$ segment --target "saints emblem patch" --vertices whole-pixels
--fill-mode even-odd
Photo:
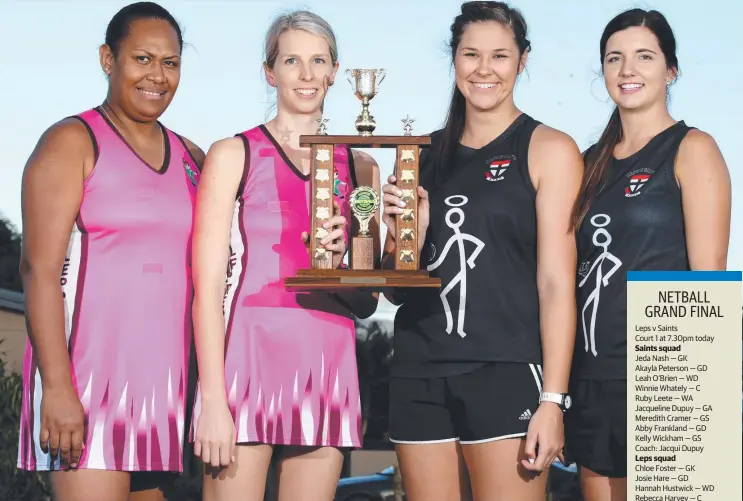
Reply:
[[[497,182],[505,179],[505,175],[515,162],[516,157],[512,155],[502,155],[497,157],[492,158],[487,161],[487,168],[485,174],[485,179],[489,182]]]
[[[642,193],[642,189],[656,171],[647,168],[643,168],[631,172],[626,176],[630,179],[625,187],[625,197],[634,197],[638,196]]]

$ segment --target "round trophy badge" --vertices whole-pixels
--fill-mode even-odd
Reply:
[[[359,231],[359,235],[367,235],[369,231],[368,228],[369,222],[373,217],[379,206],[379,195],[374,189],[368,186],[360,186],[352,191],[350,198],[350,203],[351,209],[360,226]]]

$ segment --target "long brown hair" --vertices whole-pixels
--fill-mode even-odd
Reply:
[[[573,229],[577,231],[589,209],[603,181],[615,148],[623,136],[623,129],[618,107],[615,107],[605,128],[598,142],[586,152],[584,160],[585,166],[583,178],[577,199],[572,211],[571,222]],[[672,30],[666,19],[660,12],[654,10],[632,9],[615,16],[606,26],[600,41],[600,60],[603,68],[606,47],[608,40],[613,34],[631,27],[646,27],[654,33],[665,58],[668,69],[678,70],[678,60],[676,54],[676,41]]]

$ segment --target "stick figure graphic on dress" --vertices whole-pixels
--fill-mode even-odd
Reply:
[[[455,275],[447,286],[441,291],[440,295],[443,305],[447,322],[446,333],[451,334],[453,326],[452,312],[447,297],[454,287],[459,283],[459,300],[457,316],[457,332],[461,338],[465,337],[464,327],[466,296],[466,265],[474,269],[476,259],[485,245],[481,240],[467,233],[462,233],[459,229],[464,221],[464,213],[461,207],[467,204],[469,198],[459,195],[454,195],[445,199],[445,203],[452,208],[447,211],[445,218],[447,224],[454,232],[444,246],[437,260],[427,267],[428,271],[433,271],[441,265],[456,242],[459,253],[460,271]],[[474,243],[476,247],[469,258],[465,260],[465,240]],[[457,216],[456,221],[452,219]]]
[[[585,351],[591,350],[594,356],[598,356],[595,344],[595,324],[600,297],[600,293],[602,286],[607,286],[610,278],[621,266],[622,262],[608,250],[612,238],[609,232],[605,228],[611,222],[611,218],[605,214],[596,214],[590,220],[591,224],[596,228],[592,237],[592,241],[594,245],[603,249],[603,251],[597,258],[582,281],[578,285],[582,288],[595,269],[595,288],[588,297],[586,302],[583,308],[581,317],[585,342]],[[586,326],[586,310],[592,306],[590,326],[590,333]],[[604,275],[603,263],[607,259],[613,263],[612,268]]]

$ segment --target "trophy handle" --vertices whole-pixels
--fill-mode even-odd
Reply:
[[[348,68],[345,72],[347,80],[352,86],[355,85],[355,84],[353,80],[354,78],[354,74],[353,70],[349,69]]]
[[[377,70],[377,81],[376,83],[377,85],[382,83],[382,82],[386,76],[386,70],[384,69],[381,69]]]

